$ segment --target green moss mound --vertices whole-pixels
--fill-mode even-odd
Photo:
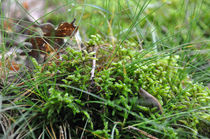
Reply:
[[[97,35],[93,35],[87,44],[87,49],[82,51],[71,48],[66,48],[66,54],[62,56],[62,60],[58,62],[52,62],[44,68],[34,60],[33,61],[35,68],[33,76],[34,82],[40,82],[35,88],[32,95],[17,102],[17,104],[24,104],[29,102],[35,105],[27,110],[37,114],[30,123],[32,125],[37,125],[37,121],[42,121],[42,125],[49,127],[53,127],[56,132],[63,123],[68,123],[70,126],[71,137],[78,137],[84,132],[85,136],[93,138],[109,138],[113,137],[120,138],[128,138],[134,136],[147,137],[136,130],[131,130],[136,128],[140,129],[153,136],[162,138],[193,137],[198,138],[204,136],[209,136],[208,131],[204,130],[209,127],[209,97],[210,91],[200,83],[194,83],[183,67],[178,64],[179,56],[174,54],[160,53],[154,51],[138,50],[134,44],[127,41],[123,44],[115,47],[111,45],[106,45],[102,42],[101,37]],[[142,105],[139,95],[139,88],[141,87],[158,99],[163,108],[163,114],[161,115],[153,108]],[[93,61],[96,60],[96,67],[94,70],[94,78],[91,79],[91,72],[93,69]],[[99,47],[97,53],[93,52],[95,47]],[[41,134],[40,130],[35,130],[34,133]]]

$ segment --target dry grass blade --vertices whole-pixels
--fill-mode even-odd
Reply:
[[[64,131],[62,127],[63,126],[59,126],[59,130],[60,128],[59,133],[59,139],[65,139],[64,135]]]
[[[132,126],[129,126],[126,128],[135,130],[144,135],[150,138],[151,139],[157,139],[159,138],[155,137],[148,133],[144,131]]]
[[[47,126],[46,125],[46,129],[51,138],[52,139],[54,139],[53,135],[52,135]]]
[[[28,94],[29,97],[30,95],[32,92],[32,91],[34,88],[33,86],[31,89],[27,89],[27,91],[21,94],[19,98],[18,96],[13,102],[15,102],[21,99],[22,97],[27,95]],[[27,93],[31,92],[30,94]]]
[[[9,129],[10,126],[11,128],[11,120],[8,118],[7,117],[4,113],[1,113],[0,116],[0,121],[1,129],[2,129],[4,134],[6,134],[8,129]],[[13,132],[13,130],[11,130],[9,134],[8,132],[8,136],[10,136]]]
[[[55,132],[53,128],[52,123],[50,123],[50,125],[54,138],[55,139],[57,139],[56,136]]]

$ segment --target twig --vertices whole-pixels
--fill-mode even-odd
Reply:
[[[63,123],[62,125],[64,134],[64,139],[67,139],[67,133],[66,126],[67,128],[67,123]]]
[[[98,46],[94,46],[94,51],[92,51],[96,53],[92,56],[94,56],[94,57],[92,65],[91,75],[90,79],[92,82],[95,76],[96,62],[96,55],[97,49],[98,51]]]
[[[137,128],[132,126],[129,126],[126,128],[135,130],[144,135],[150,138],[151,139],[159,139],[146,132]]]
[[[95,76],[96,62],[96,54],[98,47],[99,46],[94,46],[94,48],[95,49],[92,51],[96,53],[92,56],[94,57],[92,64],[92,69],[90,73],[91,74],[90,81],[90,85],[88,91],[91,92],[92,92],[92,91],[95,86],[94,78]],[[87,97],[87,100],[89,100],[89,94]],[[87,104],[87,107],[89,107],[89,104]]]
[[[47,126],[46,125],[46,129],[50,137],[53,139],[53,137],[49,130]]]
[[[67,122],[67,127],[69,138],[69,139],[73,139],[71,137],[71,128],[69,124]],[[66,137],[67,139],[67,136]]]
[[[59,130],[60,134],[59,139],[65,139],[64,136],[64,130],[63,130],[61,125],[59,126],[60,130],[60,132]]]
[[[52,122],[50,122],[50,126],[54,137],[53,139],[57,139],[56,136],[55,132],[52,126]]]

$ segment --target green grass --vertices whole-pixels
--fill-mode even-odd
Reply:
[[[210,53],[209,52],[209,35],[210,31],[209,22],[208,8],[210,4],[207,0],[191,1],[172,0],[168,1],[148,0],[143,1],[133,0],[98,1],[88,0],[75,1],[59,0],[47,1],[46,9],[53,5],[57,5],[54,10],[43,15],[40,19],[44,22],[51,22],[56,25],[64,21],[71,22],[75,17],[83,41],[87,47],[87,52],[83,52],[70,48],[65,49],[67,53],[64,57],[58,67],[54,61],[43,69],[43,64],[39,64],[33,59],[32,61],[35,66],[33,73],[27,72],[26,77],[21,79],[19,83],[15,83],[9,84],[1,81],[0,110],[0,137],[5,138],[9,137],[32,138],[59,138],[62,134],[67,138],[146,138],[150,135],[159,138],[208,138],[210,133],[209,124],[210,120],[209,113],[209,99],[210,91],[206,86],[209,82],[210,71],[209,64]],[[147,107],[141,104],[138,93],[140,86],[157,98],[163,107],[164,112],[161,116],[154,108]],[[102,69],[95,72],[94,84],[91,84],[90,75],[94,53],[90,52],[93,46],[99,46],[96,65]],[[3,42],[10,37],[4,28],[3,21],[10,19],[1,14],[1,41]],[[7,49],[4,43],[1,43],[0,53],[5,54]],[[7,61],[2,56],[1,63]],[[17,86],[20,82],[24,82],[23,85]],[[23,32],[18,32],[20,36]],[[101,37],[95,35],[99,33]]]

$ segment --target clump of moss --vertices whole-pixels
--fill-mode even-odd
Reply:
[[[84,126],[85,119],[89,123],[86,128],[90,131],[86,135],[91,137],[98,136],[110,138],[115,121],[119,123],[120,127],[114,129],[117,138],[124,137],[132,134],[124,128],[132,124],[137,124],[139,128],[145,127],[149,127],[146,131],[159,137],[169,137],[183,136],[182,130],[192,133],[195,137],[204,132],[200,126],[206,126],[206,122],[200,124],[200,120],[205,121],[209,120],[207,109],[210,91],[200,83],[195,83],[191,80],[189,75],[185,71],[178,63],[179,55],[173,55],[165,56],[165,54],[158,54],[154,52],[149,52],[145,50],[136,50],[135,45],[127,41],[120,46],[113,59],[109,55],[115,48],[110,45],[103,46],[102,38],[98,35],[93,35],[87,44],[87,50],[81,51],[70,48],[66,48],[66,54],[62,56],[63,60],[58,64],[53,62],[43,70],[40,65],[35,62],[34,79],[39,81],[43,76],[50,75],[55,76],[54,78],[46,81],[44,87],[40,84],[38,88],[44,92],[43,102],[40,106],[40,112],[44,119],[54,123],[54,126],[61,121],[68,121],[72,124],[72,136],[77,136],[76,131],[73,131],[76,127]],[[164,114],[160,115],[155,112],[155,108],[151,108],[141,105],[138,92],[140,87],[144,89],[159,100],[163,107]],[[95,74],[93,80],[90,80],[93,60],[96,60]],[[91,47],[98,47],[97,53],[89,51]],[[175,118],[171,118],[173,114]],[[160,131],[157,134],[156,130]],[[112,64],[106,64],[110,62]],[[156,122],[154,124],[154,118]],[[146,121],[151,120],[151,122]]]

